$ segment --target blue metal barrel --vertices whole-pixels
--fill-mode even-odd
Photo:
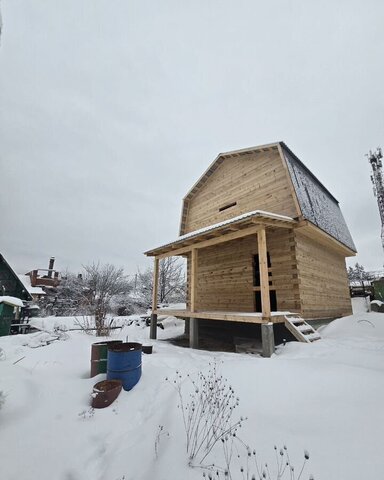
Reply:
[[[122,380],[123,389],[127,391],[132,389],[138,382],[141,376],[142,354],[142,344],[131,342],[126,343],[122,343],[108,346],[107,376],[107,380]]]

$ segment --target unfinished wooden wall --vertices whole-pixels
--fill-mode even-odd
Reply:
[[[251,312],[255,311],[253,283],[253,255],[258,253],[256,235],[247,237],[204,249],[199,250],[198,265],[197,300],[197,310],[220,311],[234,311]],[[295,245],[293,231],[286,229],[267,229],[267,244],[271,259],[271,266],[273,286],[276,290],[278,310],[299,311],[300,306],[296,263],[295,262]],[[188,286],[188,298],[191,290]]]
[[[302,314],[305,319],[318,318],[327,318],[348,315],[352,313],[349,286],[344,256],[336,250],[322,244],[295,230],[296,251]]]
[[[299,214],[295,206],[286,171],[277,149],[273,149],[267,152],[259,152],[226,159],[206,181],[191,200],[187,201],[188,206],[185,225],[182,233],[187,233],[212,224],[220,222],[244,213],[258,209],[296,218]],[[236,205],[222,211],[220,209],[236,201]]]

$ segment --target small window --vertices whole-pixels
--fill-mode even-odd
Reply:
[[[237,205],[237,202],[233,202],[231,203],[226,205],[220,208],[219,207],[219,212],[223,211]]]

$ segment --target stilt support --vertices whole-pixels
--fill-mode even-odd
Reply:
[[[189,318],[185,318],[185,324],[184,331],[184,335],[189,335],[190,327]]]
[[[275,350],[274,332],[273,327],[273,323],[269,322],[271,323],[265,323],[261,325],[262,347],[262,351],[263,357],[267,357],[267,358],[271,357]]]
[[[150,339],[156,339],[157,337],[157,315],[155,314],[151,314],[150,331]]]
[[[199,330],[198,319],[196,318],[190,318],[189,321],[189,340],[190,348],[192,348],[197,349],[199,344]]]

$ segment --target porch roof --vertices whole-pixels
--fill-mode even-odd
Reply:
[[[213,224],[194,231],[190,232],[179,237],[173,241],[145,252],[146,256],[159,256],[177,250],[178,254],[183,254],[179,251],[184,247],[196,245],[204,241],[212,239],[216,237],[220,237],[224,240],[223,236],[228,235],[228,240],[232,239],[230,234],[241,231],[245,234],[236,235],[236,238],[250,234],[249,227],[255,227],[258,225],[262,225],[280,227],[290,227],[298,224],[298,221],[290,217],[260,210],[255,210],[232,218],[222,222]]]

